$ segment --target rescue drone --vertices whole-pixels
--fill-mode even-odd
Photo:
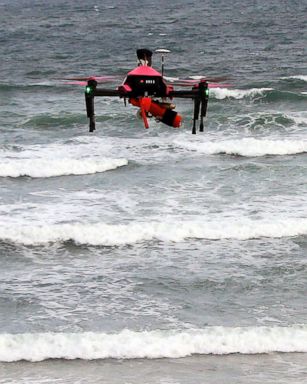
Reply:
[[[149,128],[148,118],[154,117],[158,121],[175,128],[179,128],[182,122],[182,118],[180,114],[174,110],[176,106],[172,102],[173,98],[190,99],[194,100],[194,108],[192,134],[196,134],[197,125],[199,119],[199,131],[203,133],[204,127],[204,117],[206,116],[209,96],[209,88],[219,87],[218,82],[226,78],[215,78],[179,79],[169,78],[164,76],[164,55],[171,51],[164,49],[159,49],[154,52],[161,54],[162,67],[161,73],[151,67],[152,61],[152,51],[145,49],[137,49],[138,66],[129,72],[122,84],[115,89],[102,88],[98,87],[99,83],[112,80],[112,76],[108,76],[81,78],[70,78],[70,84],[74,84],[85,85],[85,100],[87,116],[89,120],[89,131],[92,132],[96,129],[95,118],[95,110],[94,103],[95,97],[118,97],[124,100],[125,105],[128,103],[139,108],[138,114],[142,118],[145,128]],[[175,90],[173,86],[192,87],[189,90],[185,89]]]

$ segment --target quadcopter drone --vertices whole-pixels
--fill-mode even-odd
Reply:
[[[71,78],[65,80],[72,80],[74,84],[85,85],[85,100],[87,116],[89,120],[89,132],[95,131],[95,112],[94,103],[95,97],[118,97],[124,100],[125,105],[128,103],[139,108],[138,114],[142,118],[145,128],[149,128],[148,118],[154,117],[158,121],[175,128],[179,128],[182,122],[182,118],[180,114],[174,110],[176,106],[172,103],[173,98],[190,99],[194,100],[194,108],[192,134],[196,134],[196,126],[199,119],[199,131],[203,133],[204,127],[204,117],[206,116],[209,96],[209,87],[218,87],[217,82],[224,80],[224,78],[212,78],[184,79],[182,80],[164,77],[164,55],[171,51],[164,49],[159,49],[154,52],[161,54],[162,68],[160,73],[151,66],[152,60],[152,51],[145,49],[137,49],[138,66],[129,72],[122,84],[115,89],[102,88],[98,87],[99,83],[112,80],[112,77],[107,76],[82,78]],[[173,85],[185,87],[188,86],[192,89],[185,89],[175,90]],[[214,83],[208,84],[209,81]]]

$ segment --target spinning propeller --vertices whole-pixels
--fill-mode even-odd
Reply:
[[[93,80],[100,84],[102,83],[113,82],[119,80],[119,78],[118,76],[106,75],[104,76],[98,76],[82,77],[64,78],[66,84],[76,85],[85,86],[87,85],[88,81]]]
[[[209,83],[209,85],[208,83],[209,88],[220,88],[228,87],[232,86],[230,84],[220,83],[230,79],[226,76],[216,77],[195,76],[191,76],[188,78],[182,78],[167,77],[167,76],[163,78],[170,84],[175,85],[173,86],[187,87],[191,87],[191,86],[199,84],[200,81],[205,81]]]

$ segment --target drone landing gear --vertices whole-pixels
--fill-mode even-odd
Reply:
[[[192,134],[196,134],[196,125],[200,114],[200,120],[199,131],[202,132],[204,131],[204,126],[203,119],[206,115],[209,95],[208,83],[204,81],[202,82],[201,82],[195,87],[197,92],[195,96],[194,97],[194,112],[193,119]]]
[[[90,97],[86,95],[85,97],[86,101],[86,104],[87,116],[89,119],[89,132],[93,132],[96,128],[95,127],[95,122],[94,103],[94,98],[95,97],[91,96]]]
[[[87,116],[89,119],[89,132],[93,132],[96,128],[95,127],[95,121],[94,100],[94,93],[96,89],[97,85],[97,81],[95,80],[90,79],[85,89],[85,98],[86,106]]]

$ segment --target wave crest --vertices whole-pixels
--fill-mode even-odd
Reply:
[[[249,138],[242,138],[244,139],[224,140],[217,141],[191,142],[175,141],[175,144],[183,148],[194,151],[210,155],[217,154],[221,154],[236,155],[250,157],[256,157],[270,155],[290,155],[303,153],[307,153],[307,142],[299,140],[273,140]]]
[[[79,159],[63,158],[59,160],[33,159],[12,159],[1,164],[0,173],[0,177],[11,177],[15,178],[24,176],[28,176],[34,178],[43,178],[70,175],[84,175],[97,173],[115,169],[128,164],[128,160],[124,159],[116,159],[100,158],[99,160],[91,159]]]
[[[136,223],[113,225],[101,223],[91,224],[66,224],[18,226],[0,226],[0,239],[3,241],[27,245],[42,245],[54,242],[62,242],[72,241],[78,244],[84,244],[98,246],[116,246],[132,244],[139,242],[158,240],[159,241],[168,241],[179,242],[190,238],[215,240],[226,239],[235,239],[244,240],[263,237],[276,238],[298,236],[307,234],[307,219],[300,218],[296,219],[270,220],[259,220],[255,221],[247,219],[222,219],[214,221],[208,221],[172,222],[154,222]]]
[[[47,359],[105,359],[109,358],[120,359],[148,358],[152,359],[159,358],[178,358],[196,354],[214,354],[219,355],[236,353],[247,354],[253,354],[277,352],[307,352],[307,326],[292,327],[210,327],[200,330],[174,331],[150,331],[138,332],[126,330],[116,334],[96,333],[91,332],[85,333],[50,333],[28,334],[0,334],[0,362],[10,362],[24,360],[35,362]]]
[[[231,98],[238,99],[242,99],[248,97],[250,97],[261,96],[268,92],[273,90],[273,88],[258,88],[244,89],[246,90],[240,89],[239,89],[217,88],[213,88],[215,89],[210,90],[210,95],[213,95],[214,98],[219,99]]]

